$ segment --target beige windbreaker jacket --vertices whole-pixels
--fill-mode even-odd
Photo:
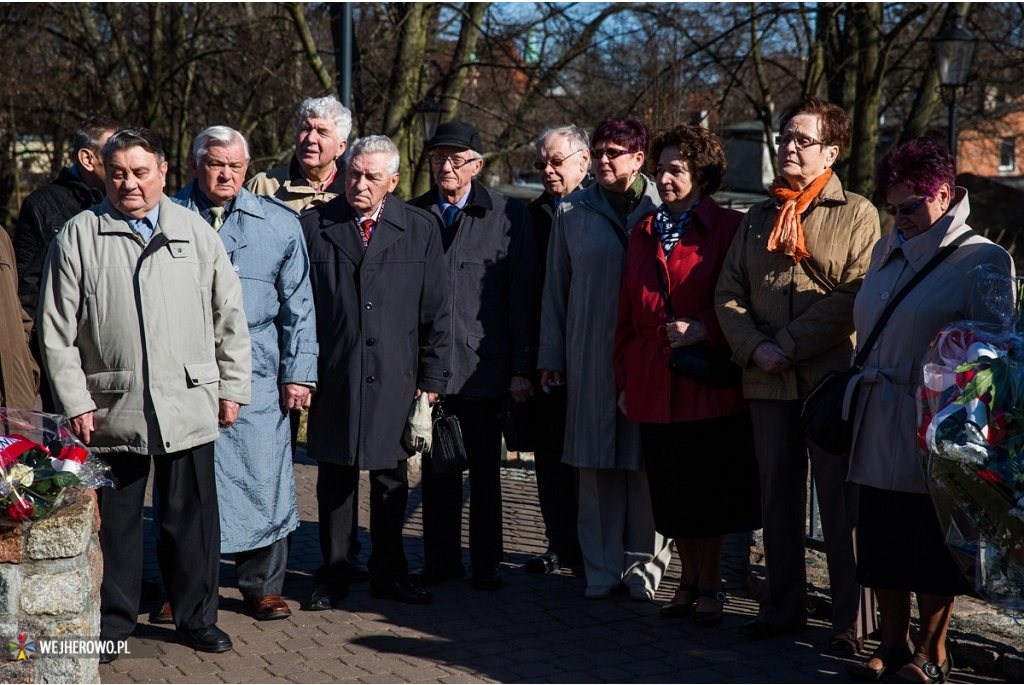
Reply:
[[[218,399],[248,404],[250,398],[251,348],[239,280],[216,232],[196,213],[173,203],[165,195],[161,198],[158,226],[146,245],[108,201],[74,216],[53,240],[43,277],[38,318],[44,361],[58,404],[69,418],[94,410],[95,432],[90,447],[96,451],[127,451],[142,454],[172,453],[208,443],[218,436]]]
[[[880,235],[877,210],[865,197],[845,192],[834,174],[822,191],[818,203],[803,220],[806,247],[812,256],[807,267],[796,265],[791,258],[780,252],[768,252],[767,245],[778,207],[773,199],[757,204],[748,211],[729,250],[716,289],[716,310],[721,327],[733,351],[733,358],[743,369],[744,397],[756,400],[803,400],[828,370],[849,368],[853,346],[853,302],[869,265],[870,249]],[[750,359],[755,348],[763,341],[775,341],[794,362],[792,369],[776,374],[765,373]]]

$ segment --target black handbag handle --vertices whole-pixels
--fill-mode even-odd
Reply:
[[[858,344],[858,351],[854,360],[853,367],[860,368],[866,359],[873,345],[897,306],[911,290],[965,241],[976,234],[972,229],[960,236],[936,254],[890,301],[877,321],[871,332],[862,345]]]
[[[660,262],[656,266],[656,270],[659,282],[660,292],[669,322],[670,321],[674,322],[676,319],[671,302],[666,281],[663,273],[662,272]]]

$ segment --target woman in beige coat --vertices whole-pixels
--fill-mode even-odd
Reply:
[[[854,579],[853,523],[856,519],[856,488],[846,483],[846,461],[805,442],[799,420],[802,401],[827,371],[848,369],[853,345],[852,305],[867,266],[869,249],[879,236],[878,213],[865,198],[845,191],[831,168],[850,139],[850,120],[838,106],[809,96],[784,110],[777,139],[780,175],[769,190],[772,199],[754,206],[745,217],[726,258],[715,295],[719,323],[734,353],[733,359],[744,368],[743,391],[749,403],[761,480],[767,579],[757,618],[741,627],[741,635],[752,639],[769,637],[806,626],[805,535],[808,449],[810,453],[824,533],[833,611],[829,653],[846,657],[859,651],[864,636],[873,629],[873,611],[860,611],[865,599]]]
[[[916,393],[927,348],[941,328],[958,320],[998,321],[977,281],[982,274],[1003,273],[1008,290],[1013,272],[1012,260],[1004,249],[977,235],[970,236],[904,297],[886,324],[863,365],[850,475],[851,481],[860,485],[857,580],[876,591],[881,616],[882,644],[864,664],[850,668],[850,675],[861,681],[879,680],[886,672],[905,682],[944,682],[953,664],[946,648],[946,633],[955,595],[972,591],[946,547],[928,492],[928,485],[916,447]],[[955,171],[948,149],[933,140],[919,139],[901,146],[879,162],[876,185],[894,219],[894,230],[875,244],[868,272],[853,309],[858,338],[868,336],[889,300],[944,247],[972,231],[966,223],[970,210],[966,190],[955,187]],[[909,644],[911,592],[916,592],[920,621],[916,647]]]

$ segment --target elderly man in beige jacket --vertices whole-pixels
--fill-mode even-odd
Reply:
[[[167,166],[159,139],[147,129],[127,129],[114,133],[103,148],[107,197],[102,203],[73,217],[53,240],[44,271],[38,317],[44,362],[57,400],[79,438],[109,463],[118,484],[100,489],[99,502],[103,525],[99,536],[106,570],[101,589],[101,639],[125,640],[134,629],[138,613],[142,559],[142,513],[151,457],[162,514],[158,553],[179,633],[186,643],[200,651],[220,652],[232,649],[231,639],[216,626],[218,603],[219,528],[213,449],[219,426],[230,426],[250,397],[251,351],[239,280],[215,231],[197,214],[172,203],[163,193]],[[108,653],[100,661],[117,657]]]

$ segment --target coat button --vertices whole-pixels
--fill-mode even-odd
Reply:
[[[890,294],[889,291],[884,291],[880,296],[882,300],[887,300]]]
[[[366,378],[366,383],[368,384],[372,384],[376,381],[375,376],[371,375]]]
[[[448,378],[451,376],[451,372],[448,370],[444,370],[442,374],[442,375],[444,378]]]
[[[369,338],[366,342],[366,346],[371,346],[375,345],[377,341],[376,340],[375,338]]]
[[[366,310],[372,310],[374,305],[373,304],[372,302],[366,302],[364,306]]]

